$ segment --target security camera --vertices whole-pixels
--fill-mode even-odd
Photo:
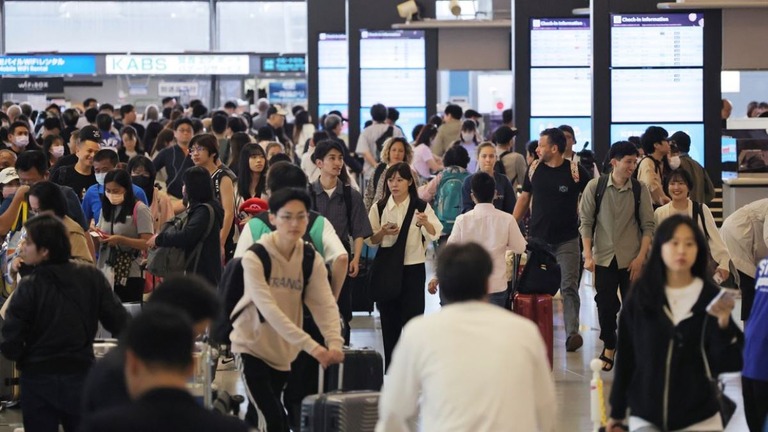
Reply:
[[[413,20],[413,19],[418,20],[419,12],[419,8],[417,4],[414,0],[409,0],[402,3],[398,4],[397,8],[399,16],[405,19],[407,23]]]
[[[449,6],[449,8],[451,12],[454,16],[458,18],[461,14],[461,7],[459,3],[459,0],[451,0]]]

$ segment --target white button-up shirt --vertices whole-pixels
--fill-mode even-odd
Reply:
[[[415,213],[409,227],[406,241],[404,265],[412,265],[424,263],[426,259],[426,245],[422,238],[422,234],[427,241],[434,241],[438,239],[442,231],[442,225],[436,216],[431,206],[427,204],[424,212],[427,216],[429,223],[435,228],[435,234],[431,236],[424,226],[420,227],[416,226],[417,220]],[[369,212],[369,218],[373,232],[375,233],[381,230],[382,222],[387,223],[395,223],[402,231],[404,221],[410,202],[410,197],[407,197],[404,201],[399,204],[395,203],[393,198],[390,196],[380,218],[379,215],[378,206],[374,203]],[[396,235],[385,235],[381,242],[380,247],[391,247],[396,243],[399,233]]]
[[[476,205],[474,209],[465,214],[461,215],[456,219],[451,235],[448,239],[448,243],[459,243],[476,242],[485,248],[491,256],[493,261],[493,272],[489,280],[489,293],[503,292],[507,288],[505,255],[508,250],[521,255],[525,250],[527,243],[521,233],[518,225],[513,216],[495,208],[491,203],[481,203]]]

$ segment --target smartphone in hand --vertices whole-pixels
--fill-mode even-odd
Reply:
[[[707,305],[706,310],[709,313],[715,304],[716,305],[718,302],[736,298],[736,291],[734,290],[722,288],[716,297]]]

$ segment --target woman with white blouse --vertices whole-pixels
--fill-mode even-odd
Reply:
[[[424,293],[426,278],[425,267],[426,253],[428,242],[437,240],[442,232],[442,225],[429,205],[418,198],[414,176],[408,163],[402,162],[393,165],[387,169],[383,177],[386,188],[385,195],[369,210],[369,218],[374,234],[367,240],[369,244],[379,246],[372,268],[371,291],[380,313],[385,359],[385,365],[389,365],[394,347],[399,339],[402,329],[410,319],[423,314],[425,305]]]
[[[668,194],[672,201],[656,209],[654,215],[656,227],[665,219],[674,214],[681,214],[693,218],[694,222],[706,235],[711,255],[717,265],[716,275],[713,275],[718,282],[726,281],[730,274],[730,267],[731,257],[727,247],[721,238],[710,209],[705,204],[694,202],[688,197],[694,183],[689,173],[681,169],[676,169],[670,173],[667,179]]]

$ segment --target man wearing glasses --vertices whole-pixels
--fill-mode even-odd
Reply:
[[[166,169],[167,177],[167,193],[173,198],[180,200],[183,198],[182,193],[182,178],[185,171],[195,165],[189,155],[189,144],[194,134],[193,124],[191,120],[187,118],[180,118],[174,123],[175,139],[175,144],[168,147],[160,151],[153,161],[154,167],[157,172],[164,168]]]

